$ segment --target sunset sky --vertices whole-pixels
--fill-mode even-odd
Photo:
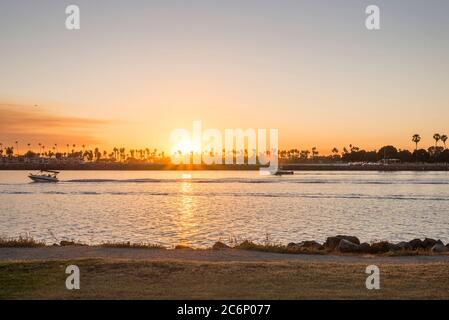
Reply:
[[[0,4],[0,142],[7,145],[18,139],[22,144],[85,144],[89,146],[169,149],[169,133],[176,128],[191,129],[192,121],[201,120],[205,128],[279,128],[280,147],[306,149],[315,146],[323,153],[351,144],[366,148],[377,148],[386,144],[412,149],[411,135],[421,133],[423,146],[431,145],[433,132],[449,134],[449,1],[314,0],[302,1],[171,0],[151,1],[76,0],[72,1],[48,0],[2,0]],[[81,31],[70,31],[65,28],[65,7],[75,3],[81,8]],[[368,31],[365,27],[365,7],[371,4],[379,5],[381,12],[381,31]]]

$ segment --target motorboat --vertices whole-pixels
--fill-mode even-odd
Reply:
[[[29,174],[28,177],[35,182],[50,182],[54,183],[59,181],[57,177],[57,176],[59,173],[58,171],[48,170],[40,170],[39,172],[34,174],[32,173]]]

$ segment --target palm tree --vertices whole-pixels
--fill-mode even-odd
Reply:
[[[11,159],[14,153],[14,148],[12,147],[7,147],[6,150],[6,154],[9,158],[10,159]]]
[[[448,138],[448,136],[444,134],[440,136],[440,138],[444,145],[444,149],[446,149],[446,142]]]
[[[313,147],[312,150],[312,158],[314,158],[319,154],[316,147]]]
[[[20,142],[16,141],[15,141],[17,152],[17,156],[19,156],[19,150],[18,143]]]
[[[421,138],[419,134],[414,134],[412,138],[412,140],[415,144],[415,149],[417,152],[418,148],[418,145],[421,140]]]
[[[437,149],[437,146],[438,142],[441,138],[440,134],[436,133],[433,135],[433,139],[437,142],[435,142],[435,149]]]
[[[421,140],[421,136],[419,134],[415,134],[412,136],[412,140],[415,144],[415,148],[416,162],[418,161],[418,145]]]

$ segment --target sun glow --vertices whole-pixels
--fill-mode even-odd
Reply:
[[[192,152],[194,152],[195,153],[200,151],[200,146],[194,143],[190,140],[183,140],[174,145],[172,149],[174,153],[188,154]]]

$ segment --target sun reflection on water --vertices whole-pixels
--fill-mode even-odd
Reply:
[[[189,173],[189,178],[186,178],[186,181],[182,181],[179,185],[179,189],[178,206],[178,217],[176,221],[177,231],[177,236],[181,243],[185,245],[190,243],[193,235],[197,233],[199,225],[198,220],[196,215],[197,209],[197,202],[194,196],[193,197],[194,188],[193,184],[188,180],[192,177]]]

